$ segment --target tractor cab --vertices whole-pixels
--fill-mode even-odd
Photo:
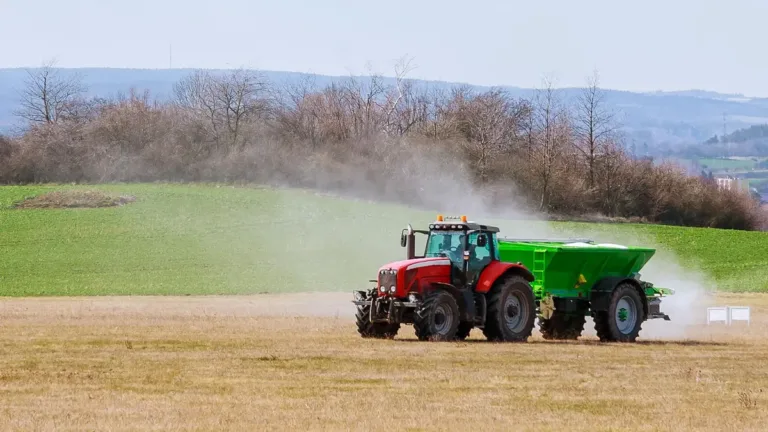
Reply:
[[[438,214],[436,221],[429,225],[429,231],[413,230],[410,226],[401,234],[401,246],[408,247],[408,255],[406,259],[447,257],[451,263],[451,283],[458,288],[471,288],[476,284],[480,274],[485,267],[493,261],[499,259],[497,236],[499,231],[497,227],[479,224],[467,220],[466,215],[459,218],[444,217]],[[427,235],[424,255],[420,257],[415,255],[415,233],[421,233]]]

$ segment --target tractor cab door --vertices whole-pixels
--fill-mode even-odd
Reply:
[[[474,232],[469,235],[466,247],[466,253],[468,254],[466,278],[467,286],[474,288],[482,271],[492,260],[495,255],[494,245],[495,246],[493,233],[479,232]]]
[[[465,237],[461,231],[432,231],[428,238],[425,253],[425,257],[444,257],[449,259],[451,263],[450,278],[450,283],[457,287],[462,287],[466,285],[465,261],[463,253],[466,249],[466,244]]]

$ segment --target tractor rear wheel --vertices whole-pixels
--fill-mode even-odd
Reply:
[[[526,279],[517,275],[513,275],[504,278],[497,282],[488,294],[488,301],[487,314],[483,332],[487,339],[491,341],[518,342],[525,342],[531,336],[535,321],[535,302],[532,288]]]
[[[416,335],[419,340],[444,341],[448,341],[453,340],[456,336],[460,320],[459,308],[455,298],[449,292],[441,290],[436,290],[431,292],[425,297],[421,306],[414,315],[414,326]]]
[[[641,329],[642,323],[645,319],[642,299],[637,289],[631,283],[624,283],[616,287],[611,295],[608,310],[596,312],[593,316],[598,337],[602,342],[635,342]]]
[[[363,338],[391,339],[395,337],[398,332],[400,327],[400,323],[372,323],[369,319],[370,310],[371,306],[357,306],[356,321],[358,332]]]
[[[473,322],[463,321],[459,323],[459,325],[456,334],[455,339],[462,341],[466,339],[469,335],[473,327]]]
[[[543,317],[539,317],[540,332],[545,340],[577,340],[583,331],[586,320],[583,314],[573,315],[575,314],[567,314],[559,311],[555,311],[549,319],[544,319]]]

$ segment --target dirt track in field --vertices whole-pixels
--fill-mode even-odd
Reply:
[[[54,319],[116,316],[131,317],[209,317],[213,316],[226,317],[287,316],[298,317],[308,316],[323,317],[354,317],[354,307],[351,293],[301,293],[299,294],[266,294],[235,296],[133,296],[73,297],[9,298],[0,301],[0,311],[7,316],[26,316],[30,314],[48,316]]]
[[[352,293],[322,293],[266,294],[231,296],[134,296],[7,298],[0,300],[0,312],[5,319],[28,319],[33,318],[37,321],[79,320],[92,318],[116,320],[145,319],[201,318],[294,317],[336,318],[352,324],[354,320],[355,306],[351,303]],[[673,340],[707,338],[717,334],[732,334],[739,337],[759,331],[761,315],[768,315],[768,295],[758,294],[733,294],[725,293],[712,298],[699,299],[697,303],[681,308],[679,304],[662,303],[662,310],[672,316],[670,321],[657,319],[644,322],[640,336],[646,340]],[[744,327],[737,322],[738,331],[723,328],[718,325],[706,326],[706,306],[727,304],[734,305],[752,305],[752,314],[757,316],[757,327]],[[594,338],[595,332],[591,318],[587,318],[583,334],[583,338]],[[412,333],[408,325],[406,332],[409,338]],[[534,337],[539,337],[538,330],[534,330]]]

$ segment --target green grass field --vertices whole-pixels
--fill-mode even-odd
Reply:
[[[381,263],[405,256],[399,245],[399,232],[408,223],[424,227],[436,214],[396,206],[322,196],[312,192],[209,185],[104,185],[86,188],[135,195],[136,202],[120,207],[93,209],[13,209],[12,204],[27,197],[70,186],[0,187],[0,280],[3,296],[69,295],[216,294],[318,291],[346,291],[367,286]],[[515,236],[588,236],[605,241],[646,244],[663,248],[647,267],[651,282],[670,286],[697,278],[718,290],[768,292],[768,233],[635,225],[611,225],[518,221],[495,218],[486,221],[500,226],[503,234]],[[471,220],[480,218],[470,210],[466,211]]]
[[[751,159],[738,159],[716,158],[702,158],[697,160],[699,164],[713,170],[749,170],[754,169],[759,161]]]

